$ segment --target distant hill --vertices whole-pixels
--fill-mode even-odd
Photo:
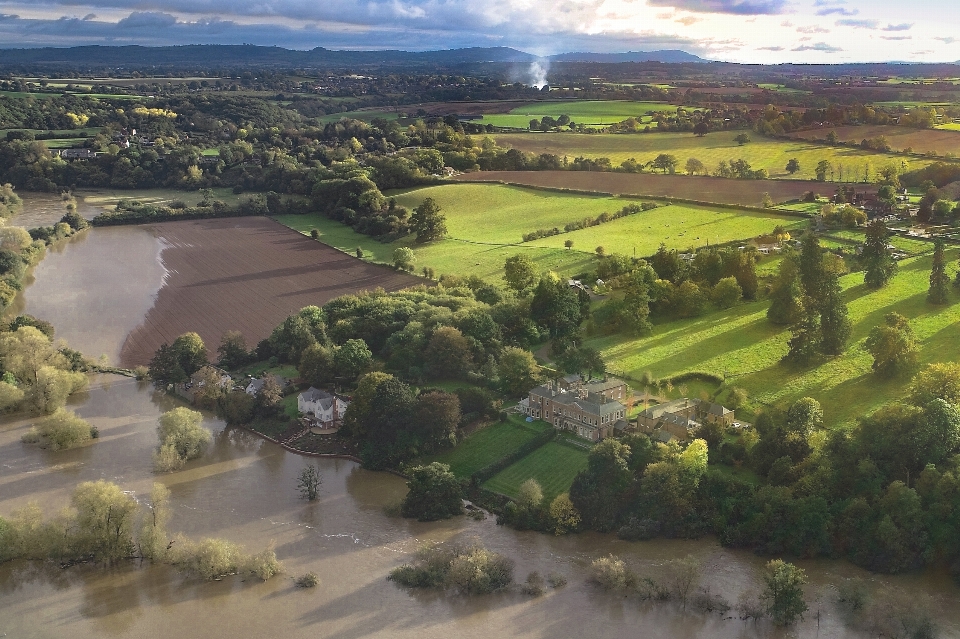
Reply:
[[[0,68],[49,66],[136,68],[233,67],[359,68],[368,67],[449,67],[493,63],[530,63],[538,57],[509,47],[483,47],[417,52],[394,50],[369,51],[335,50],[320,47],[307,51],[249,45],[194,45],[151,47],[134,45],[124,46],[102,46],[97,45],[64,48],[50,47],[22,49],[2,49]],[[679,63],[706,62],[703,58],[678,50],[608,53],[573,52],[550,56],[551,61],[603,63],[645,62]]]
[[[658,50],[660,51],[638,52],[607,53],[573,52],[551,56],[551,60],[561,62],[588,62],[609,63],[642,62],[681,63],[698,62],[709,62],[709,61],[681,50]]]

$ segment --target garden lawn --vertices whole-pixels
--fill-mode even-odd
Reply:
[[[513,497],[517,496],[521,483],[532,478],[539,482],[543,490],[545,502],[549,504],[557,495],[568,491],[576,475],[587,467],[588,451],[573,445],[556,441],[552,441],[500,472],[484,484],[484,488]]]
[[[574,123],[592,126],[608,126],[633,117],[648,123],[651,119],[649,112],[676,112],[677,105],[660,102],[639,102],[616,100],[609,101],[583,101],[537,102],[518,107],[505,114],[485,114],[480,122],[484,124],[491,124],[495,126],[528,129],[531,118],[542,119],[545,115],[557,119],[562,115],[568,115]]]
[[[498,144],[537,154],[550,153],[572,160],[579,156],[590,158],[607,157],[616,166],[631,158],[641,163],[650,162],[660,154],[674,155],[679,163],[677,171],[682,173],[688,158],[695,158],[703,162],[710,173],[715,171],[720,161],[744,159],[755,169],[766,169],[772,178],[814,179],[816,166],[821,159],[844,167],[844,175],[848,180],[861,179],[864,168],[869,165],[872,177],[880,167],[905,162],[908,171],[930,164],[929,160],[912,159],[849,147],[831,147],[798,140],[776,140],[747,132],[752,141],[740,147],[733,139],[745,131],[715,131],[701,138],[689,133],[605,134],[592,135],[569,133],[522,133],[500,134],[494,136]],[[787,162],[795,157],[800,163],[801,170],[791,175],[785,169]]]
[[[460,478],[468,478],[474,473],[512,453],[551,426],[543,421],[524,422],[520,416],[512,415],[509,421],[493,423],[476,431],[451,450],[425,458],[422,463],[439,462],[449,465],[453,473]]]
[[[904,394],[905,380],[880,380],[871,371],[872,358],[864,348],[864,341],[872,328],[882,323],[885,314],[895,311],[907,317],[921,345],[920,358],[922,363],[959,360],[956,344],[960,342],[960,294],[951,290],[949,304],[939,307],[926,304],[931,258],[925,255],[902,261],[897,275],[888,286],[878,291],[870,291],[864,286],[862,273],[849,274],[841,280],[854,329],[847,351],[842,355],[808,368],[797,368],[780,364],[779,360],[787,351],[788,329],[769,323],[766,318],[767,302],[755,302],[691,319],[676,321],[656,326],[651,336],[639,339],[630,339],[619,336],[589,338],[585,344],[601,350],[610,370],[639,379],[646,370],[659,379],[689,371],[703,371],[726,377],[727,384],[744,388],[755,402],[762,404],[787,403],[806,396],[815,398],[823,405],[826,423],[832,425],[849,424]],[[949,276],[956,272],[957,250],[949,250],[947,254]]]

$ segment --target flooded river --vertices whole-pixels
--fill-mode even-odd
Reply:
[[[957,588],[941,573],[880,578],[838,561],[796,562],[808,571],[810,611],[802,624],[785,632],[743,621],[683,611],[672,604],[648,604],[600,592],[586,582],[586,568],[593,559],[611,553],[619,554],[641,573],[655,574],[665,560],[693,554],[705,565],[701,585],[735,603],[741,593],[756,588],[764,558],[722,548],[714,540],[629,542],[598,534],[557,537],[497,527],[491,517],[479,522],[463,517],[430,525],[387,517],[382,508],[404,496],[404,480],[389,474],[368,472],[345,460],[321,460],[321,498],[312,504],[299,500],[295,481],[306,460],[208,416],[206,424],[216,435],[208,453],[179,472],[157,477],[149,470],[157,417],[174,403],[144,385],[119,377],[96,377],[88,393],[73,400],[76,411],[100,428],[100,439],[81,449],[53,454],[19,442],[30,420],[0,422],[0,515],[35,500],[50,514],[67,504],[71,490],[78,482],[104,478],[142,498],[155,480],[163,481],[172,491],[173,518],[169,528],[195,537],[217,536],[244,544],[252,551],[273,543],[288,572],[267,582],[230,578],[209,584],[186,579],[169,568],[126,564],[111,568],[79,566],[63,570],[48,564],[14,562],[0,565],[0,637],[163,637],[224,639],[242,637],[381,638],[634,637],[654,638],[721,637],[866,637],[845,628],[827,590],[855,576],[930,606],[948,637],[960,634]],[[136,228],[96,229],[49,256],[35,271],[36,282],[24,291],[25,310],[55,322],[59,333],[89,353],[88,344],[102,343],[101,352],[118,352],[127,323],[107,323],[115,304],[131,317],[142,310],[159,287],[151,236]],[[474,538],[514,559],[519,582],[531,571],[562,573],[570,583],[537,599],[515,592],[469,598],[400,589],[384,579],[390,570],[408,560],[421,542]],[[291,579],[310,570],[320,575],[320,586],[306,590],[295,589]],[[124,257],[121,246],[141,246]]]

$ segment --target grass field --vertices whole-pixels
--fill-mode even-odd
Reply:
[[[827,424],[848,424],[904,393],[904,380],[885,381],[877,379],[871,372],[872,359],[862,346],[871,328],[882,323],[884,314],[895,311],[907,316],[922,346],[921,362],[960,360],[956,345],[960,340],[960,295],[952,291],[949,304],[942,307],[929,306],[925,301],[931,260],[929,254],[901,261],[899,273],[887,287],[878,291],[870,291],[864,286],[862,272],[844,276],[842,283],[854,331],[846,353],[808,369],[797,369],[778,364],[786,352],[789,333],[785,328],[770,324],[765,317],[768,302],[755,302],[692,319],[673,322],[656,327],[652,336],[637,340],[616,337],[590,338],[586,344],[602,350],[610,368],[638,378],[647,370],[659,378],[695,370],[726,376],[727,383],[745,388],[756,402],[772,404],[811,395],[823,404]],[[954,274],[958,251],[947,251],[950,276]]]
[[[388,120],[395,120],[399,117],[398,113],[379,110],[357,110],[338,113],[330,114],[317,118],[320,123],[323,124],[338,122],[342,118],[354,119],[369,122],[376,118],[382,118]]]
[[[485,114],[481,123],[504,127],[510,127],[527,129],[532,118],[541,119],[546,116],[557,118],[562,115],[568,115],[575,123],[593,126],[610,125],[632,117],[640,118],[643,122],[650,122],[649,112],[675,112],[678,107],[668,103],[652,102],[617,101],[587,101],[541,102],[529,104],[516,108],[505,114]]]
[[[508,422],[495,422],[473,433],[453,449],[424,459],[422,463],[439,462],[449,465],[453,473],[461,478],[466,478],[485,467],[503,458],[551,427],[547,422],[537,421],[527,423],[518,415],[511,415]]]
[[[521,484],[531,478],[537,480],[542,487],[545,500],[548,504],[558,495],[569,490],[573,480],[580,471],[586,468],[588,451],[577,446],[559,441],[552,441],[500,472],[484,484],[484,488],[513,497],[517,496]]]
[[[825,127],[812,130],[799,131],[793,135],[806,139],[824,139],[833,130],[841,141],[858,144],[863,140],[882,136],[886,138],[893,150],[901,151],[909,148],[916,153],[935,153],[941,155],[948,153],[960,154],[960,132],[960,126],[953,130],[942,128],[925,130],[896,126],[877,125],[870,126]]]
[[[679,162],[678,171],[682,171],[688,158],[698,158],[712,174],[719,162],[743,159],[750,163],[753,169],[766,169],[772,178],[814,179],[816,166],[821,159],[845,167],[845,176],[861,175],[864,167],[868,164],[875,175],[878,168],[891,164],[905,163],[908,170],[922,167],[930,162],[847,147],[831,147],[800,141],[773,140],[750,132],[751,142],[740,147],[733,139],[743,131],[720,131],[710,133],[701,138],[689,133],[610,134],[590,135],[567,133],[531,133],[499,134],[495,136],[498,144],[538,154],[549,153],[572,159],[579,156],[591,158],[608,157],[615,166],[630,158],[642,163],[649,162],[662,153],[675,155]],[[785,169],[787,162],[795,157],[800,163],[801,170],[791,176]]]
[[[167,204],[175,200],[181,200],[189,206],[194,206],[202,200],[203,195],[198,191],[186,191],[159,188],[161,189],[120,190],[100,189],[79,189],[76,194],[84,199],[87,204],[106,210],[112,210],[120,200],[138,201],[143,203],[156,205]],[[230,205],[236,204],[253,194],[234,194],[231,188],[211,188],[214,199],[221,200]]]
[[[746,239],[768,232],[778,224],[793,226],[802,221],[797,218],[727,209],[676,205],[666,206],[598,226],[529,243],[520,243],[524,233],[565,224],[604,212],[614,212],[637,200],[550,192],[496,184],[458,183],[392,194],[400,204],[411,209],[428,197],[436,200],[446,216],[449,236],[441,241],[418,246],[411,236],[390,244],[384,244],[320,215],[279,216],[278,221],[305,234],[317,228],[322,242],[352,254],[359,246],[368,260],[391,264],[393,252],[398,246],[410,246],[415,252],[417,269],[430,266],[438,274],[475,274],[488,279],[500,280],[505,259],[521,251],[531,257],[541,270],[553,270],[562,275],[574,275],[589,270],[593,265],[595,248],[601,244],[610,252],[645,255],[655,252],[661,241],[673,248],[683,249],[712,243]],[[564,248],[565,239],[574,239],[573,251]]]

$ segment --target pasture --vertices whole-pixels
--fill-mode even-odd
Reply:
[[[557,171],[487,171],[462,174],[451,178],[452,182],[502,183],[607,194],[674,198],[721,204],[760,207],[766,193],[777,204],[798,200],[810,191],[820,194],[832,194],[836,189],[836,184],[824,182],[793,180],[743,180],[698,176],[555,170]]]
[[[900,151],[910,149],[915,153],[944,155],[948,153],[960,154],[960,126],[953,130],[944,127],[924,130],[897,126],[876,125],[870,126],[825,127],[797,132],[791,135],[809,140],[826,138],[831,131],[835,132],[839,140],[851,144],[859,144],[862,140],[884,136],[893,150]]]
[[[575,101],[535,102],[514,108],[505,114],[485,114],[480,122],[484,124],[493,124],[494,126],[527,129],[532,118],[541,119],[546,115],[557,119],[562,115],[568,115],[574,123],[592,126],[607,126],[634,117],[646,122],[651,122],[650,112],[675,112],[678,107],[669,103],[655,102],[638,102],[618,100],[608,101]]]
[[[517,497],[521,483],[532,478],[539,482],[543,491],[545,502],[549,504],[557,495],[568,491],[576,475],[587,467],[588,449],[560,440],[549,442],[497,474],[483,485],[487,489],[513,497]]]
[[[590,135],[567,133],[532,133],[498,134],[494,137],[498,144],[536,154],[549,153],[572,160],[579,156],[590,158],[607,157],[616,167],[629,158],[641,163],[650,162],[660,154],[673,154],[679,162],[677,171],[682,173],[688,158],[698,158],[712,175],[720,161],[744,159],[755,169],[766,169],[772,179],[815,179],[817,163],[825,159],[836,167],[844,166],[847,181],[861,181],[865,167],[870,167],[873,176],[879,168],[889,164],[906,164],[906,170],[923,167],[930,161],[913,159],[850,147],[829,147],[800,140],[774,140],[749,132],[750,142],[742,146],[733,140],[744,131],[716,131],[701,137],[688,133],[610,134]],[[792,175],[784,169],[791,158],[800,162],[800,170]]]
[[[632,253],[635,247],[637,256],[653,254],[661,242],[681,250],[704,244],[747,239],[770,231],[778,224],[791,227],[803,222],[800,218],[767,213],[730,209],[680,205],[665,206],[594,227],[526,243],[521,242],[523,234],[543,228],[557,227],[605,212],[614,213],[625,206],[643,200],[544,191],[500,184],[453,184],[391,193],[398,203],[412,210],[427,197],[432,197],[441,207],[447,221],[448,237],[443,240],[420,245],[410,236],[389,244],[384,244],[318,214],[278,216],[277,221],[306,234],[317,228],[320,241],[353,255],[359,246],[368,260],[390,264],[396,247],[409,246],[415,252],[417,272],[424,267],[433,268],[436,274],[476,275],[492,281],[501,281],[505,259],[520,252],[529,256],[541,271],[551,270],[567,277],[591,270],[595,258],[595,247],[602,245],[610,252]],[[574,239],[573,250],[563,248],[566,239]]]
[[[847,424],[904,394],[904,380],[880,380],[871,371],[872,358],[864,348],[864,341],[872,328],[882,323],[885,314],[895,311],[907,317],[921,345],[920,360],[924,363],[959,359],[956,346],[960,338],[960,294],[951,291],[949,304],[940,307],[925,303],[931,260],[929,254],[902,260],[899,272],[887,287],[873,292],[864,287],[862,272],[844,276],[841,281],[854,329],[846,353],[809,368],[797,368],[780,364],[779,360],[787,351],[788,329],[769,323],[766,318],[767,302],[746,303],[728,310],[713,312],[697,318],[675,321],[656,326],[652,335],[637,340],[619,336],[590,338],[585,343],[601,350],[610,369],[638,379],[648,370],[659,379],[690,371],[704,371],[725,377],[727,384],[744,388],[757,405],[790,402],[805,396],[815,397],[823,405],[826,423],[833,425]],[[958,251],[947,251],[949,276],[955,274]]]
[[[512,453],[538,435],[552,426],[543,421],[524,422],[521,416],[512,415],[508,422],[495,422],[476,431],[454,448],[424,459],[422,463],[439,462],[449,465],[453,473],[461,478],[465,478]]]

